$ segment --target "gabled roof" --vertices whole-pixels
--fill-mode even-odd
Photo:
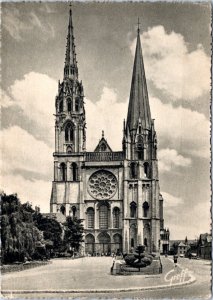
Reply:
[[[186,245],[182,242],[180,242],[178,246],[178,247],[181,246],[185,246],[186,248]]]
[[[104,137],[104,133],[102,130],[102,137],[95,149],[94,151],[97,152],[112,152],[112,150],[107,141]]]

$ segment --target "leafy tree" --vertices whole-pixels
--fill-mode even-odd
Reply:
[[[32,215],[31,211],[31,205],[27,203],[23,205],[20,202],[16,194],[11,195],[7,195],[3,193],[1,195],[1,231],[2,253],[2,261],[5,263],[11,263],[15,261],[23,261],[26,259],[30,259],[37,255],[42,247],[45,253],[45,247],[42,234],[39,230],[34,224]]]
[[[179,243],[178,242],[174,242],[171,246],[170,250],[170,254],[173,255],[177,254],[178,250],[178,245]]]
[[[53,249],[55,251],[60,251],[60,249],[62,245],[62,236],[63,234],[62,227],[58,221],[54,219],[43,216],[39,213],[35,213],[33,217],[34,217],[34,220],[35,224],[39,230],[43,232],[43,236],[45,240],[45,242],[49,249]]]
[[[77,217],[72,217],[68,216],[66,220],[65,226],[65,230],[64,241],[67,246],[72,248],[75,250],[73,251],[78,251],[80,246],[81,242],[83,242],[83,235],[84,229],[81,220],[76,218]]]

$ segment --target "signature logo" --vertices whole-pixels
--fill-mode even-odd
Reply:
[[[182,268],[181,273],[177,274],[175,274],[177,271],[173,269],[166,273],[164,277],[165,282],[169,282],[170,286],[171,285],[175,283],[184,283],[186,280],[187,277],[187,280],[190,275],[190,271],[186,268],[187,269],[183,269]]]

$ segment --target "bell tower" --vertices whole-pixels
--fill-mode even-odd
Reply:
[[[84,91],[82,83],[79,79],[78,68],[76,57],[75,42],[73,30],[72,15],[72,11],[70,7],[69,14],[69,18],[65,57],[63,81],[58,83],[58,91],[55,102],[55,151],[53,155],[54,157],[54,180],[52,184],[52,191],[50,203],[50,211],[54,213],[60,212],[65,215],[75,215],[82,218],[82,213],[80,213],[80,199],[79,192],[82,185],[82,177],[81,168],[86,149],[86,127],[84,101]]]
[[[130,93],[127,120],[124,124],[123,135],[123,150],[125,159],[124,182],[124,213],[125,211],[124,231],[123,235],[127,242],[123,243],[126,249],[134,248],[137,244],[142,244],[146,246],[148,251],[158,251],[159,247],[160,231],[160,220],[159,209],[160,203],[158,175],[158,167],[156,154],[157,150],[157,139],[154,127],[154,121],[151,116],[148,93],[142,51],[140,37],[140,30],[138,25],[137,34],[137,38]]]
[[[56,106],[55,137],[55,153],[74,153],[81,152],[85,151],[85,144],[86,140],[85,125],[84,92],[82,82],[78,80],[78,69],[76,57],[74,38],[72,20],[72,11],[70,8],[66,49],[64,71],[64,76],[63,81],[58,83],[58,94],[56,97],[55,108]]]

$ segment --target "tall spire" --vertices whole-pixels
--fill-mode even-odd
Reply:
[[[74,40],[75,40],[73,32],[72,15],[72,11],[71,6],[70,4],[69,17],[68,32],[67,37],[66,52],[65,57],[64,76],[65,77],[72,77],[75,75],[77,78],[78,76],[78,71],[76,58],[75,45]]]
[[[137,41],[134,62],[130,94],[128,111],[127,120],[127,127],[129,127],[130,132],[136,132],[138,125],[139,119],[141,120],[141,124],[143,129],[151,129],[151,116],[149,102],[147,87],[145,73],[143,60],[142,53],[140,37],[139,18],[138,20],[137,37]]]

